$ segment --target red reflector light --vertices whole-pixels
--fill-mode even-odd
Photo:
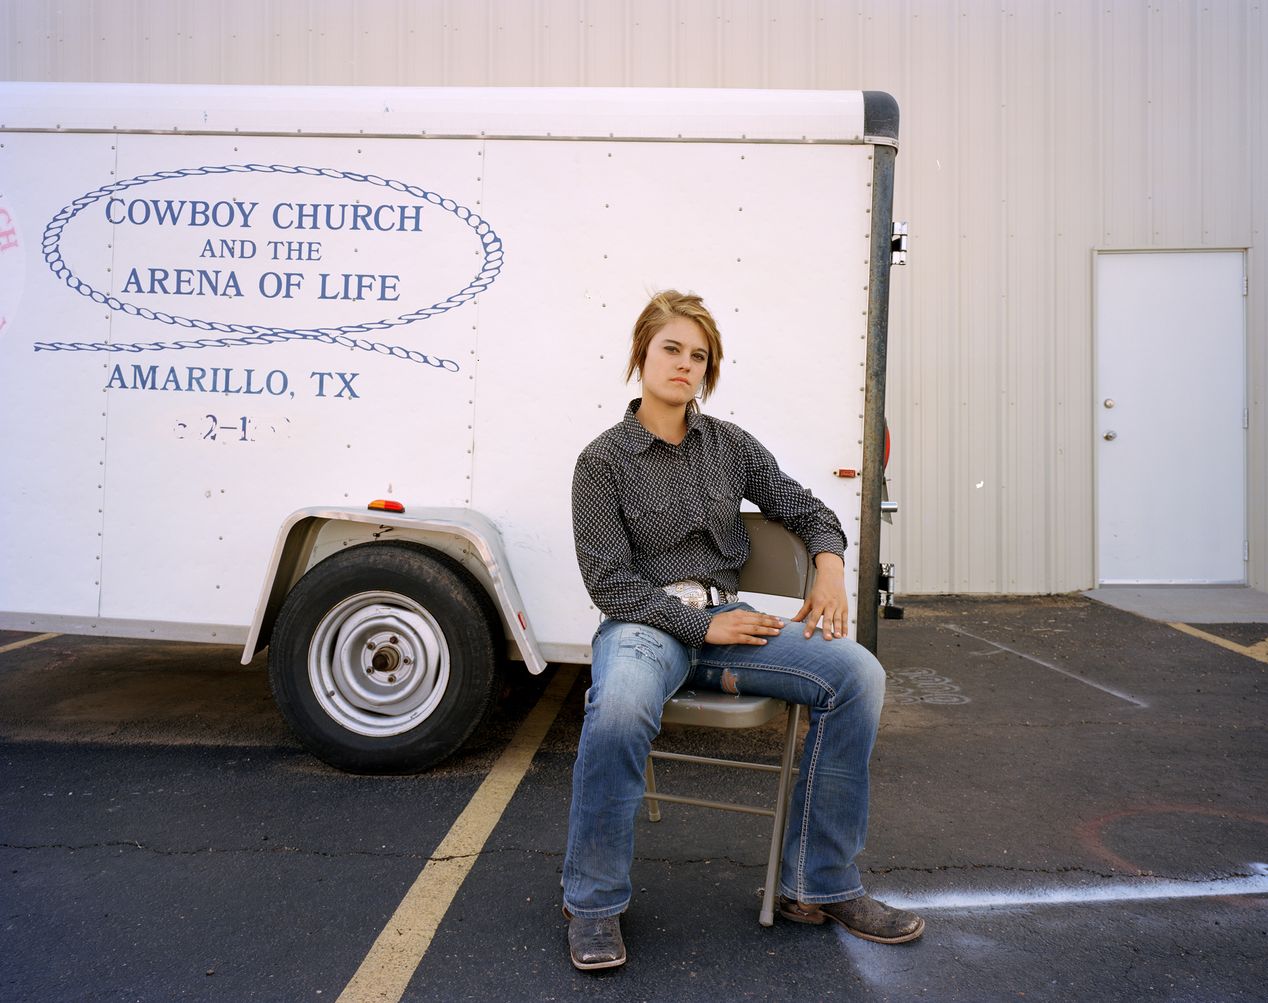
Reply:
[[[517,616],[519,621],[522,628],[526,630],[527,626],[526,620],[523,613],[517,610]]]
[[[405,509],[402,503],[393,500],[377,499],[367,505],[367,510],[378,511],[383,511],[395,513],[404,513]]]

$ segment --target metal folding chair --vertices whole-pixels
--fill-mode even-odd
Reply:
[[[759,922],[764,926],[772,926],[788,807],[797,770],[794,765],[801,707],[773,698],[681,689],[664,707],[662,723],[733,729],[760,727],[786,711],[787,719],[780,765],[714,758],[653,750],[648,758],[646,772],[649,820],[659,822],[661,801],[772,817],[772,828],[766,876]],[[802,540],[778,523],[767,520],[759,513],[742,513],[751,542],[750,556],[741,572],[740,591],[804,598],[809,592],[814,576],[814,567]],[[774,807],[701,799],[669,794],[657,789],[653,761],[657,759],[777,773],[779,777]]]

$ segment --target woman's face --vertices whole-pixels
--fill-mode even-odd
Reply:
[[[641,370],[643,395],[670,406],[685,406],[695,395],[705,375],[708,361],[707,342],[703,332],[695,321],[684,317],[674,317],[652,337]]]

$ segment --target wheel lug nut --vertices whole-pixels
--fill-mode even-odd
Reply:
[[[366,667],[367,674],[373,675],[375,671],[374,667],[372,665]]]
[[[403,663],[407,665],[412,664],[412,658],[408,656],[403,656]]]
[[[366,643],[369,650],[373,650],[376,648],[376,644],[373,640]]]
[[[394,645],[399,643],[399,640],[397,636],[393,635],[390,639],[390,642]]]
[[[395,683],[396,681],[396,677],[394,674],[388,676],[388,682],[391,683]]]

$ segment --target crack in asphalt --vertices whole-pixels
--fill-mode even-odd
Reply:
[[[224,848],[206,847],[187,849],[155,847],[132,840],[114,840],[79,844],[57,843],[24,844],[16,843],[0,843],[0,850],[66,850],[71,852],[94,849],[117,848],[135,849],[163,856],[189,856],[217,854],[270,854],[289,853],[328,858],[353,857],[367,857],[416,860],[425,863],[438,863],[496,855],[514,853],[562,859],[564,852],[522,847],[501,847],[487,848],[477,853],[440,855],[432,855],[409,851],[361,850],[323,851],[291,846],[228,847]],[[765,863],[755,864],[723,855],[676,858],[638,856],[640,862],[672,864],[695,864],[722,861],[738,867],[766,867]]]
[[[951,864],[922,867],[898,865],[894,866],[868,868],[866,873],[885,875],[893,873],[918,873],[929,874],[958,871],[1000,871],[1011,873],[1056,875],[1078,873],[1101,878],[1122,878],[1121,872],[1099,870],[1077,865],[1072,865],[1042,868],[992,863],[969,863],[967,864]],[[1200,881],[1205,879],[1176,878],[1175,880],[1187,880]]]
[[[180,849],[157,847],[130,840],[115,840],[80,844],[58,843],[23,844],[19,843],[0,843],[0,850],[60,850],[75,851],[111,848],[136,849],[162,856],[189,856],[218,854],[277,854],[286,853],[326,858],[367,857],[416,860],[425,863],[437,863],[505,854],[520,854],[562,859],[564,852],[514,846],[490,848],[474,854],[432,855],[406,851],[360,850],[324,851],[284,845],[276,846]],[[1083,874],[1096,878],[1122,880],[1123,872],[1098,870],[1078,865],[1041,868],[993,863],[969,863],[925,866],[880,866],[861,868],[868,875],[917,874],[993,871],[1018,874],[1051,875]],[[659,857],[635,855],[638,862],[671,865],[711,864],[719,861],[741,869],[765,869],[766,862],[753,863],[722,854],[691,857]],[[1195,877],[1154,872],[1143,872],[1133,876],[1198,884],[1253,876],[1252,872],[1241,870]]]
[[[1261,874],[1253,865],[1248,869],[1235,869],[1196,877],[1188,875],[1146,870],[1130,872],[1111,870],[1107,872],[1077,865],[1042,868],[996,864],[976,863],[962,864],[936,865],[929,867],[895,866],[862,869],[867,873],[879,875],[902,872],[925,873],[929,874],[957,871],[997,871],[1020,874],[1057,875],[1076,873],[1085,874],[1092,877],[1121,881],[1125,878],[1135,878],[1170,881],[1197,885],[1220,881],[1255,877]]]
[[[62,850],[75,851],[110,848],[121,848],[136,849],[164,856],[190,856],[206,854],[281,853],[290,853],[332,858],[361,856],[384,858],[410,858],[441,861],[458,858],[454,857],[433,857],[413,852],[358,850],[334,851],[322,851],[284,845],[251,847],[203,847],[188,849],[156,847],[131,840],[117,840],[80,844],[58,843],[26,844],[0,843],[0,850]]]

